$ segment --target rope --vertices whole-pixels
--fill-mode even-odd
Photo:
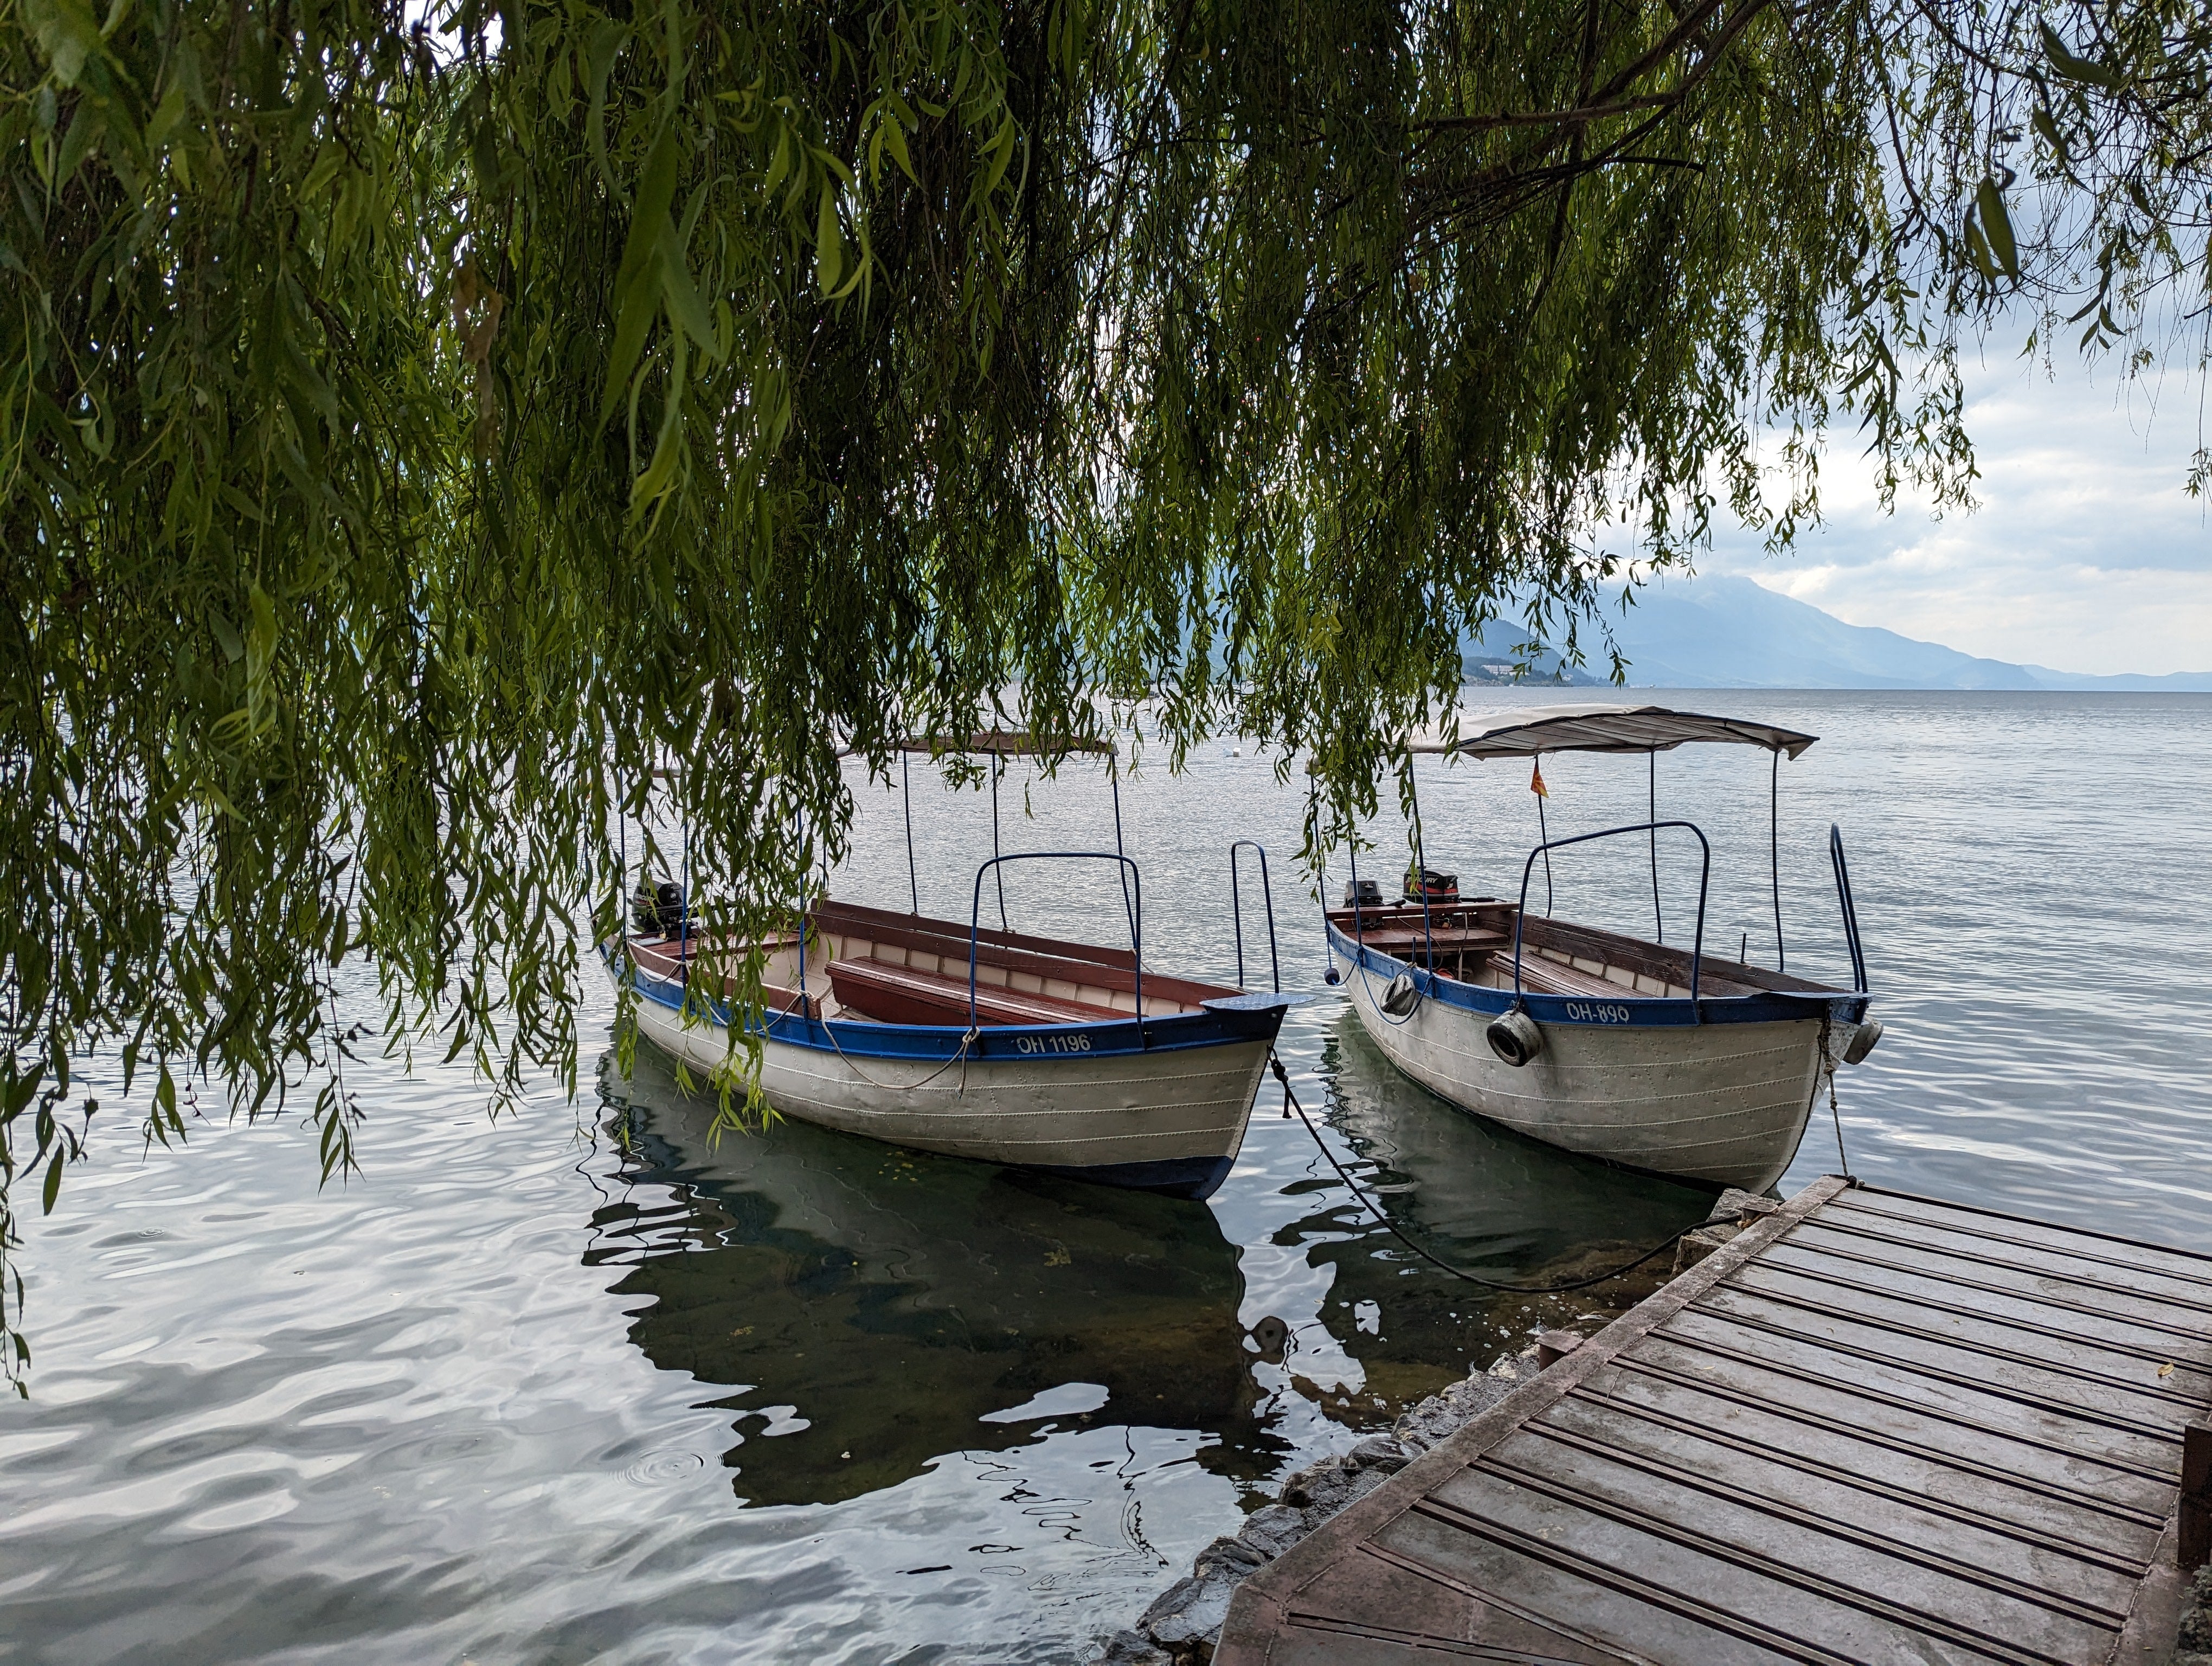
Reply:
[[[1561,1294],[1586,1288],[1620,1277],[1648,1262],[1708,1222],[1699,1221],[1676,1232],[1630,1262],[1591,1277],[1546,1285],[1534,1285],[1495,1280],[1466,1271],[1438,1258],[1405,1233],[1353,1179],[1327,1146],[1294,1094],[1283,1064],[1271,1047],[1268,1062],[1285,1091],[1286,1113],[1292,1109],[1339,1178],[1378,1222],[1418,1256],[1452,1276],[1487,1289],[1504,1292],[1534,1295]]]
[[[962,1066],[961,1095],[964,1095],[966,1087],[966,1062],[971,1046],[979,1037],[979,1028],[972,1024],[963,1035],[958,1049],[929,1074],[911,1084],[894,1084],[879,1081],[870,1076],[850,1056],[844,1054],[829,1019],[825,1017],[819,1021],[838,1056],[864,1082],[886,1091],[902,1092],[916,1091],[933,1081],[957,1063]]]
[[[1813,1101],[1808,1103],[1808,1121],[1811,1113],[1812,1103],[1817,1103],[1822,1078],[1826,1079],[1841,1171],[1845,1179],[1852,1178],[1845,1151],[1835,1086],[1835,1061],[1831,1048],[1832,1012],[1824,1007],[1819,1045],[1820,1065],[1813,1090]]]

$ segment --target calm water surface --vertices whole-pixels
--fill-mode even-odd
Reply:
[[[27,1244],[35,1398],[0,1407],[0,1660],[1014,1662],[1078,1659],[1302,1462],[1345,1445],[1534,1327],[1598,1321],[1649,1283],[1553,1299],[1486,1297],[1415,1262],[1371,1225],[1266,1092],[1233,1178],[1209,1204],[1176,1203],[910,1154],[798,1125],[711,1142],[702,1106],[647,1057],[571,1104],[552,1092],[494,1126],[463,1072],[363,1067],[366,1175],[319,1195],[312,1135],[210,1116],[185,1152],[144,1153],[121,1113]],[[2212,1016],[2212,697],[1700,693],[1676,702],[1769,718],[1824,737],[1781,777],[1784,924],[1790,970],[1836,978],[1844,966],[1823,848],[1832,818],[1848,836],[1884,1043],[1841,1087],[1850,1166],[1881,1182],[2212,1248],[2212,1095],[2204,1060]],[[1301,794],[1224,743],[1176,780],[1151,762],[1121,795],[1130,848],[1144,863],[1147,961],[1200,974],[1233,973],[1224,847],[1250,835],[1273,851],[1285,986],[1321,993],[1286,1025],[1282,1052],[1338,1152],[1437,1253],[1506,1278],[1592,1270],[1704,1214],[1702,1194],[1570,1158],[1483,1126],[1393,1075],[1320,976],[1319,924],[1295,869]],[[1764,754],[1710,747],[1661,759],[1659,809],[1698,820],[1716,847],[1706,941],[1772,964]],[[1524,769],[1425,762],[1419,782],[1430,863],[1510,895],[1535,827]],[[988,796],[915,777],[923,907],[961,915],[990,835]],[[1103,777],[1079,768],[1003,788],[1009,849],[1100,846],[1113,825]],[[1560,911],[1643,933],[1652,926],[1649,856],[1630,842],[1563,854],[1551,875]],[[1546,763],[1554,836],[1641,818],[1647,786],[1640,761],[1565,757]],[[1008,879],[1012,923],[1110,939],[1122,912],[1111,878],[1055,866]],[[896,793],[869,788],[839,897],[903,905],[907,874]],[[1694,859],[1665,850],[1659,909],[1670,942],[1692,930]],[[1835,1133],[1822,1115],[1784,1189],[1836,1166]],[[1377,873],[1404,865],[1404,821],[1393,812],[1370,829]]]

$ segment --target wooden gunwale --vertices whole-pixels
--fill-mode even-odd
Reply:
[[[1425,932],[1419,903],[1388,905],[1384,909],[1339,908],[1325,911],[1328,920],[1347,936],[1415,964],[1432,943],[1438,960],[1477,946],[1498,952],[1495,964],[1509,976],[1516,903],[1480,898],[1431,912],[1428,930]],[[1686,989],[1691,963],[1689,952],[1549,916],[1529,915],[1523,924],[1523,966],[1533,951],[1553,949],[1592,959]],[[1714,997],[1763,993],[1838,995],[1850,992],[1705,952],[1700,964],[1700,995]],[[1460,914],[1475,915],[1474,925],[1463,927],[1456,922]],[[1613,993],[1632,994],[1642,993],[1620,985]]]
[[[1018,974],[1083,985],[1134,997],[1139,982],[1127,952],[1006,933],[983,932],[975,945],[980,996],[1000,992],[1025,1004],[1067,1009],[1048,1016],[998,1018],[1000,1027],[1035,1027],[1036,1024],[1128,1022],[1135,1014],[1025,990],[1004,981],[1006,975]],[[967,928],[921,916],[902,915],[849,904],[823,903],[809,912],[817,933],[957,961],[958,975],[922,972],[872,953],[854,958],[859,962],[876,961],[887,969],[959,982],[964,1003],[969,942]],[[1155,1000],[1170,1001],[1186,1012],[1199,1010],[1204,1001],[1239,994],[1236,989],[1147,970],[1141,980],[1148,1009]],[[702,939],[692,938],[679,958],[674,940],[629,939],[630,953],[662,977],[686,982],[702,955]],[[771,1012],[794,1011],[800,997],[795,989],[763,983],[763,994]],[[725,976],[721,993],[724,999],[735,997],[736,981]],[[794,946],[794,934],[768,945],[773,948]],[[810,1016],[819,1006],[810,998]],[[1171,1015],[1148,1012],[1148,1018]]]

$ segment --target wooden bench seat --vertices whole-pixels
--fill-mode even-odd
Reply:
[[[1521,964],[1522,988],[1538,993],[1566,996],[1583,996],[1617,1000],[1643,997],[1645,992],[1524,950]],[[1513,960],[1510,948],[1492,954],[1490,964],[1504,987],[1511,987]]]
[[[936,957],[962,988],[963,1024],[966,1009],[966,968],[971,948],[969,927],[915,915],[901,915],[850,904],[825,903],[816,905],[811,916],[818,929],[868,946],[851,952],[854,958],[879,958],[896,964],[898,951]],[[982,964],[1071,984],[1086,984],[1121,993],[1133,993],[1136,980],[1130,952],[988,929],[977,933],[976,943]],[[1194,1010],[1205,1000],[1238,993],[1234,988],[1170,976],[1146,968],[1143,979],[1147,1005],[1166,1000],[1180,1010]]]
[[[854,1012],[886,1023],[966,1026],[969,1020],[969,989],[967,981],[927,973],[869,958],[837,960],[830,967],[831,984],[840,1005]],[[1134,1014],[979,982],[975,988],[975,1021],[987,1026],[1129,1021]]]

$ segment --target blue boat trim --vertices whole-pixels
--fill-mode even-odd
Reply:
[[[1034,1060],[1129,1055],[1207,1048],[1246,1041],[1272,1042],[1291,998],[1270,996],[1252,1006],[1210,1000],[1200,1012],[1102,1023],[981,1027],[965,1053],[970,1060]],[[844,1057],[936,1062],[960,1057],[967,1032],[964,1027],[886,1024],[854,1019],[830,1023],[785,1012],[744,1023],[746,1030],[781,1043]],[[685,986],[633,964],[629,982],[640,997],[673,1012],[683,1008]],[[736,1028],[739,1013],[721,1001],[708,1002],[707,1020],[726,1028]],[[611,968],[617,957],[613,945],[602,945],[601,953]]]
[[[1619,997],[1564,996],[1524,991],[1517,999],[1524,1010],[1540,1024],[1613,1028],[1690,1027],[1696,1025],[1785,1022],[1814,1017],[1825,1007],[1838,1020],[1862,1021],[1870,1002],[1867,994],[1852,992],[1765,991],[1747,995],[1700,994],[1694,1005],[1687,997],[1652,997],[1624,991]],[[1471,984],[1431,973],[1377,950],[1362,947],[1332,920],[1327,922],[1328,939],[1334,954],[1386,983],[1401,974],[1409,975],[1426,999],[1480,1014],[1499,1015],[1514,1006],[1514,991]]]

